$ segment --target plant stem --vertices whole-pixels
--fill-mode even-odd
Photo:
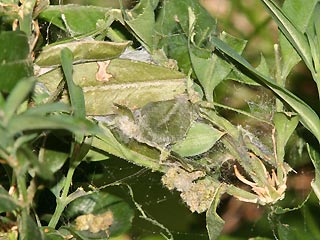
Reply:
[[[68,171],[67,176],[65,181],[63,190],[60,198],[57,198],[57,205],[54,213],[48,225],[50,227],[55,228],[59,220],[62,213],[68,202],[67,200],[70,186],[71,186],[72,180],[73,175],[75,171],[75,167],[72,166],[72,163]]]
[[[19,231],[23,231],[24,230],[20,228],[23,228],[24,222],[24,216],[28,216],[29,214],[29,206],[28,195],[25,178],[25,174],[23,173],[24,174],[19,173],[19,170],[17,170],[15,174],[16,174],[17,184],[18,189],[19,193],[19,200],[22,196],[22,202],[23,202],[22,206],[21,214],[18,218],[19,226]]]
[[[282,69],[281,54],[280,52],[279,45],[277,44],[274,45],[275,59],[275,63],[276,67],[275,68],[276,72],[275,73],[275,77],[276,83],[282,87],[284,87],[285,83],[284,79],[282,79],[282,73],[281,75]],[[278,112],[282,112],[283,110],[283,104],[280,99],[276,98],[276,111]]]
[[[22,174],[16,173],[17,179],[17,185],[19,193],[22,197],[22,201],[25,203],[29,202],[28,201],[28,196],[27,189],[26,185],[25,178],[24,174]],[[22,208],[25,209],[25,208],[26,207]]]

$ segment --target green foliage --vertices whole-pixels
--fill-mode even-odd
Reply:
[[[92,239],[116,236],[130,228],[133,217],[133,211],[128,204],[121,199],[108,193],[98,192],[94,193],[90,193],[77,199],[70,204],[66,210],[66,216],[69,221],[74,220],[72,225],[66,229],[78,235],[83,235]]]
[[[287,77],[300,58],[310,71],[314,81],[320,90],[320,30],[319,23],[320,1],[309,1],[296,19],[297,9],[301,9],[302,0],[286,0],[282,9],[271,0],[260,0],[281,30],[279,41],[281,49],[276,44],[275,61],[279,65],[271,69],[263,55],[259,64],[255,69],[242,55],[248,41],[217,31],[217,21],[195,0],[141,0],[132,9],[71,5],[50,5],[48,1],[2,1],[0,19],[6,26],[15,26],[11,31],[0,31],[0,143],[1,171],[5,172],[0,185],[0,212],[7,215],[2,220],[17,227],[17,231],[0,232],[13,239],[41,239],[64,239],[71,236],[75,239],[109,239],[131,231],[135,208],[141,219],[164,231],[161,236],[173,240],[173,236],[164,225],[149,217],[134,199],[134,192],[128,184],[130,205],[124,198],[100,190],[111,186],[121,189],[122,180],[97,188],[86,182],[80,182],[73,188],[75,173],[85,161],[92,162],[118,157],[138,166],[162,173],[162,184],[171,190],[176,190],[192,212],[206,212],[206,227],[209,240],[218,239],[225,223],[218,213],[222,196],[227,193],[241,201],[269,207],[269,218],[275,219],[273,232],[280,239],[300,239],[304,234],[296,223],[282,224],[281,214],[305,208],[305,201],[297,207],[284,206],[288,175],[292,169],[287,161],[286,150],[299,122],[317,139],[319,143],[308,142],[308,151],[316,174],[311,186],[320,200],[319,173],[320,119],[314,109],[286,88]],[[264,93],[267,87],[275,96],[269,103],[272,112],[242,109],[230,106],[219,100],[220,88],[232,81]],[[43,213],[37,205],[47,205],[37,199],[43,188],[51,194],[56,203]],[[305,220],[314,237],[319,235],[315,221],[306,206]],[[251,120],[238,124],[225,110],[231,110]],[[259,135],[256,129],[259,124],[265,124],[265,132]],[[39,23],[45,28],[47,32],[39,30]],[[52,40],[51,34],[62,41]],[[40,39],[47,39],[46,45]],[[262,237],[250,239],[268,239]]]
[[[7,76],[1,79],[0,86],[1,91],[8,92],[12,90],[19,80],[25,77],[31,77],[33,74],[33,69],[32,62],[29,56],[28,36],[23,32],[11,31],[6,32],[1,32],[0,35],[0,72],[1,76]]]

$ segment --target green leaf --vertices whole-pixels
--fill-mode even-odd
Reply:
[[[29,77],[33,75],[33,68],[32,61],[29,54],[29,48],[28,39],[25,33],[17,31],[13,32],[8,32],[2,31],[0,34],[0,89],[1,91],[10,92],[19,81],[24,78]]]
[[[24,240],[35,239],[40,240],[44,240],[43,236],[40,231],[38,227],[32,218],[29,215],[28,216],[26,211],[24,211],[23,210],[22,215],[19,221],[19,239]]]
[[[259,237],[254,237],[252,238],[247,239],[249,240],[273,240],[271,238]]]
[[[106,21],[108,17],[109,8],[98,7],[94,6],[83,6],[77,5],[70,4],[66,5],[51,5],[40,13],[39,18],[55,25],[64,30],[69,32],[72,36],[85,33],[91,32],[96,30],[98,20],[102,20]]]
[[[167,0],[169,1],[164,1],[163,5],[160,9],[159,15],[156,22],[156,30],[160,40],[161,39],[165,41],[160,42],[160,46],[165,46],[171,42],[171,37],[174,34],[180,34],[184,35],[187,40],[189,33],[189,27],[188,8],[191,8],[197,18],[194,28],[196,33],[195,40],[196,46],[201,47],[205,42],[209,36],[215,32],[217,26],[214,18],[202,7],[198,1],[190,0]],[[186,46],[187,48],[187,41]]]
[[[179,72],[163,67],[151,64],[124,59],[115,59],[105,62],[96,62],[77,64],[73,66],[73,81],[83,89],[85,99],[86,111],[88,115],[104,115],[114,113],[114,103],[124,105],[132,109],[139,108],[150,102],[168,100],[180,95],[184,93],[186,88],[185,79],[185,75]],[[53,93],[62,79],[62,74],[60,68],[39,76],[39,81],[43,83],[48,88],[49,92]]]
[[[8,4],[18,4],[19,2],[19,0],[2,0],[3,3]]]
[[[61,174],[59,171],[56,175],[60,178],[56,178],[58,179],[53,183],[56,184],[52,186],[51,185],[49,189],[54,196],[56,197],[56,199],[60,198],[64,187],[66,182],[66,177]]]
[[[320,2],[317,1],[318,4],[314,7],[313,13],[309,23],[308,28],[306,31],[307,38],[310,45],[314,68],[316,73],[320,73],[320,52],[319,54],[320,48],[320,28],[319,24],[320,20]],[[320,79],[320,78],[316,77],[314,79],[317,83],[319,89]]]
[[[289,138],[290,137],[297,126],[299,122],[299,118],[298,116],[294,116],[290,117],[283,113],[278,112],[274,114],[273,120],[276,130],[276,139],[277,159],[280,163],[281,162],[283,161],[285,153],[285,147]]]
[[[189,0],[169,0],[167,1],[163,1],[161,8],[159,8],[159,14],[156,20],[156,24],[155,28],[156,32],[155,36],[155,45],[157,49],[164,49],[168,57],[177,60],[179,66],[187,75],[191,67],[190,58],[188,48],[189,25],[188,12],[189,6],[197,17],[197,20],[194,27],[196,34],[194,38],[195,45],[198,47],[203,47],[207,46],[210,50],[212,46],[208,38],[215,33],[216,27],[217,27],[215,19],[200,5],[199,1]]]
[[[106,60],[116,58],[118,58],[123,52],[132,42],[125,42],[119,43],[100,41],[84,40],[82,41],[76,41],[54,45],[50,45],[43,48],[41,52],[37,58],[35,63],[40,66],[52,66],[61,64],[60,54],[62,49],[67,48],[71,50],[74,58],[73,61],[75,63],[91,61]]]
[[[85,104],[84,96],[81,87],[77,86],[73,81],[73,64],[72,66],[73,57],[72,52],[67,48],[63,48],[61,51],[61,59],[62,67],[67,84],[68,88],[68,91],[73,112],[74,116],[78,118],[84,118],[86,117]]]
[[[320,238],[320,231],[318,226],[318,222],[317,215],[314,215],[313,209],[311,209],[307,206],[309,205],[305,205],[303,209],[301,211],[303,212],[304,220],[305,218],[305,223],[307,227],[307,231],[309,235],[313,237],[311,238]]]
[[[66,239],[68,235],[64,234],[60,231],[57,230],[53,228],[47,227],[42,227],[41,229],[42,233],[45,237],[45,240],[64,240]]]
[[[204,57],[208,54],[201,54],[204,56],[197,56],[197,54],[193,47],[190,47],[189,50],[190,57],[193,69],[199,81],[204,89],[205,94],[207,101],[213,101],[213,92],[214,88],[226,78],[233,68],[230,64],[220,57],[218,55],[209,53],[211,57]],[[246,44],[246,41],[235,38],[230,35],[226,33],[222,33],[221,40],[227,43],[230,47],[234,48],[237,53],[241,54]],[[208,51],[206,50],[199,50],[202,51]]]
[[[281,240],[301,240],[299,239],[311,240],[319,238],[320,235],[317,221],[314,215],[313,217],[310,212],[306,206],[301,210],[303,213],[303,220],[305,224],[301,224],[301,222],[290,221],[290,217],[288,220],[287,218],[288,224],[281,224],[280,221],[277,225],[279,238]]]
[[[71,111],[71,110],[70,106],[64,103],[58,102],[54,102],[56,103],[49,103],[37,105],[33,107],[26,110],[23,114],[38,115],[44,116],[50,113],[66,113]]]
[[[140,166],[146,167],[155,171],[163,171],[163,167],[159,164],[159,157],[153,158],[133,150],[127,147],[122,143],[119,142],[112,133],[109,128],[108,128],[101,123],[99,123],[100,128],[103,130],[103,134],[99,134],[93,141],[92,146],[96,149],[100,149],[100,152],[105,152],[116,156],[126,160]]]
[[[158,1],[150,0],[142,0],[128,13],[124,12],[126,24],[130,27],[132,31],[135,36],[146,49],[151,53],[153,49],[153,39],[155,24],[155,17],[154,10],[157,5]]]
[[[53,180],[53,172],[48,168],[44,162],[40,162],[36,155],[35,155],[33,151],[29,146],[28,144],[23,144],[17,151],[17,156],[19,163],[19,167],[22,171],[18,173],[21,174],[25,174],[24,170],[28,170],[31,175],[34,176],[34,173],[35,174],[46,180]],[[28,167],[28,168],[25,167],[29,166]]]
[[[315,179],[311,182],[311,186],[314,192],[320,201],[320,157],[319,148],[317,149],[308,144],[307,147],[309,155],[313,164],[315,168]]]
[[[13,198],[9,194],[0,184],[0,213],[9,212],[11,212],[19,208],[19,203]]]
[[[261,0],[269,12],[272,17],[275,21],[279,27],[281,31],[303,60],[309,69],[312,71],[313,68],[312,63],[312,55],[311,57],[310,47],[306,38],[304,35],[288,17],[272,0]]]
[[[27,114],[21,114],[14,117],[9,123],[7,127],[8,133],[12,136],[23,131],[47,130],[60,129],[64,129],[72,132],[84,134],[96,134],[100,133],[98,127],[93,123],[87,120],[77,119],[73,117],[67,115],[47,116],[43,116]]]
[[[42,162],[50,171],[54,173],[58,171],[68,159],[70,154],[70,147],[63,140],[68,138],[70,134],[71,133],[61,133],[61,135],[57,134],[59,133],[55,133],[53,134],[47,134],[45,138],[44,137],[43,142],[39,151],[38,157],[40,162]]]
[[[21,79],[13,89],[9,96],[8,97],[4,107],[4,117],[3,122],[6,126],[10,120],[20,106],[30,93],[34,85],[35,81],[35,79],[31,77],[32,78],[29,78]]]
[[[127,231],[131,226],[134,211],[130,207],[129,205],[120,198],[108,193],[100,192],[95,192],[79,198],[70,203],[65,212],[68,220],[74,220],[72,230],[80,234],[90,238],[99,238],[109,236],[115,236]]]
[[[218,215],[216,211],[220,200],[220,194],[221,188],[218,188],[216,191],[215,196],[211,204],[209,209],[207,210],[206,217],[206,225],[209,237],[210,240],[214,240],[218,238],[220,235],[224,225],[224,220]]]
[[[183,157],[191,156],[195,156],[206,152],[222,137],[224,133],[208,125],[203,123],[199,123],[195,122],[191,126],[187,134],[185,139],[176,143],[171,149],[178,154]]]
[[[178,141],[184,138],[191,125],[193,111],[190,103],[186,98],[182,97],[177,99],[158,102],[152,102],[142,107],[139,118],[137,119],[140,132],[142,137],[151,143],[155,143],[164,146]]]
[[[279,86],[270,78],[264,75],[257,71],[242,57],[238,54],[221,40],[217,38],[212,38],[212,40],[215,44],[218,49],[225,54],[230,58],[235,61],[239,64],[238,68],[245,72],[254,80],[273,91],[277,96],[288,104],[292,109],[298,113],[300,117],[300,121],[307,129],[313,133],[320,143],[320,127],[319,129],[320,121],[318,116],[313,109],[299,98],[286,89]]]
[[[282,9],[288,18],[292,23],[300,32],[305,33],[308,24],[312,15],[310,14],[313,10],[315,5],[318,0],[312,0],[308,1],[300,0],[286,0],[283,5]],[[281,47],[282,67],[282,71],[281,76],[284,80],[288,75],[293,67],[300,61],[300,58],[288,40],[287,40],[282,33],[279,37],[280,47]]]
[[[229,75],[225,78],[228,79],[251,85],[259,86],[260,84],[256,82],[246,75],[242,73],[242,72],[235,68],[233,68]],[[270,70],[266,61],[265,57],[262,54],[259,65],[256,68],[257,71],[267,76],[271,75],[270,74]]]

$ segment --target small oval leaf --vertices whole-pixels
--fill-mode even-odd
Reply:
[[[177,143],[173,146],[172,150],[177,153],[182,157],[195,156],[203,153],[209,150],[224,134],[224,133],[206,124],[197,122],[192,124],[189,130],[185,139]]]

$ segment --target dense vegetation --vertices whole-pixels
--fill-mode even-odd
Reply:
[[[319,118],[320,60],[320,0],[286,0],[281,7],[271,0],[262,0],[258,3],[267,10],[269,16],[264,24],[254,26],[255,33],[265,30],[270,19],[276,23],[280,31],[274,46],[263,47],[266,52],[257,57],[258,47],[239,37],[239,29],[229,27],[227,19],[217,21],[214,15],[209,13],[197,0],[143,0],[131,5],[130,1],[105,3],[99,6],[69,4],[45,0],[1,0],[0,5],[0,157],[0,229],[1,239],[210,239],[310,239],[319,238],[320,234],[315,217],[319,211],[320,188],[320,122]],[[297,75],[299,67],[308,73],[301,80],[300,86],[308,86],[309,94],[304,94],[303,89],[294,89],[291,83]],[[255,9],[230,2],[251,19],[255,19]],[[272,45],[272,39],[260,39],[260,43]],[[243,56],[249,57],[256,67],[249,63]],[[246,220],[238,230],[241,220]]]

